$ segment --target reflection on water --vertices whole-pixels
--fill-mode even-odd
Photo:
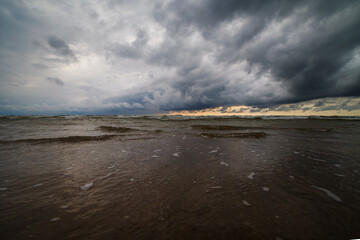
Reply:
[[[216,119],[178,119],[174,120],[154,118],[104,117],[97,116],[68,118],[64,116],[40,118],[0,118],[0,239],[348,239],[360,237],[360,195],[359,160],[360,121],[306,119],[302,120]]]

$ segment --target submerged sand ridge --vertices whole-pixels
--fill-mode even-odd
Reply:
[[[0,119],[0,190],[0,235],[2,239],[55,239],[270,239],[350,239],[359,236],[360,223],[359,166],[358,160],[359,152],[360,121],[294,120],[205,119],[169,120],[142,118],[88,116],[70,119],[54,117],[45,121],[40,118]],[[32,142],[25,139],[37,139]],[[332,129],[327,131],[318,129]]]

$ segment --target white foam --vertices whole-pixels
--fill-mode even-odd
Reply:
[[[73,167],[69,167],[64,170],[69,170],[73,169]]]
[[[223,187],[221,186],[215,186],[211,187],[211,189],[221,189]]]
[[[81,190],[86,191],[90,189],[93,185],[93,182],[89,182],[91,183],[88,183],[80,187]]]
[[[345,177],[346,175],[335,173],[333,174],[336,176],[341,177]]]
[[[343,167],[339,164],[334,164],[335,167],[341,168]]]
[[[176,157],[180,157],[180,153],[182,152],[178,152],[173,154],[172,155]]]
[[[257,151],[253,150],[249,150],[254,153]]]
[[[5,191],[9,188],[0,188],[0,191]]]
[[[247,201],[243,200],[242,201],[245,206],[250,206],[250,205]]]
[[[157,158],[161,156],[158,155],[152,155],[153,158]]]
[[[182,138],[184,141],[186,138],[185,134]]]
[[[123,154],[124,153],[128,152],[126,150],[122,150]]]
[[[64,205],[60,206],[61,209],[66,209],[70,206]]]
[[[67,175],[72,175],[71,171],[70,173],[66,173],[63,175],[69,176]]]
[[[101,180],[105,179],[111,176],[113,174],[111,173],[108,174],[104,176],[100,177],[100,181]]]
[[[341,202],[343,201],[339,198],[341,197],[339,197],[328,190],[324,188],[319,187],[312,185],[311,185],[312,187],[319,190],[324,192],[330,197],[336,201]]]
[[[262,187],[262,190],[266,192],[270,191],[271,190],[267,187]]]
[[[294,150],[294,154],[301,154],[299,152],[295,151]]]
[[[55,222],[60,220],[60,217],[55,217],[51,219],[50,218],[50,222]]]
[[[289,178],[294,179],[294,176],[290,175]]]
[[[208,153],[214,153],[218,152],[217,148],[216,150],[213,150]]]
[[[95,150],[93,150],[92,152],[91,150],[91,154],[95,153]]]
[[[254,172],[253,172],[249,174],[248,177],[248,178],[252,180],[255,174]]]
[[[115,167],[115,166],[109,166],[108,169],[116,168]]]
[[[135,180],[132,178],[129,180],[132,182]]]
[[[320,162],[326,162],[326,161],[321,159],[310,157],[307,158]]]
[[[36,184],[32,186],[34,187],[38,187],[43,185],[43,183],[39,183],[41,184]]]
[[[229,165],[230,164],[223,162],[225,161],[221,161],[220,164],[228,167]]]
[[[152,152],[158,152],[163,151],[161,149],[157,149]]]

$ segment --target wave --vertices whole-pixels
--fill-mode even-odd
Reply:
[[[224,134],[212,133],[201,133],[200,136],[207,138],[263,138],[267,136],[268,135],[264,132],[247,132],[245,133],[228,133]]]
[[[161,130],[143,130],[131,128],[121,127],[105,126],[101,126],[96,128],[98,129],[105,132],[125,133],[132,132],[137,132],[141,131],[143,132],[159,134],[157,133],[163,133],[163,131]]]
[[[102,131],[109,132],[124,133],[134,131],[138,131],[138,129],[137,129],[122,127],[105,126],[99,126],[98,129]]]
[[[299,131],[315,132],[328,132],[332,131],[332,128],[294,128]]]
[[[223,130],[227,131],[228,130],[241,130],[258,129],[273,129],[275,128],[259,127],[246,127],[240,126],[222,125],[192,125],[191,127],[195,129],[208,130]]]
[[[225,125],[192,125],[191,127],[195,129],[208,130],[219,130],[223,131],[234,130],[290,130],[294,129],[299,131],[318,132],[329,132],[334,129],[330,128],[295,128],[275,127],[249,127]]]
[[[48,143],[57,142],[72,143],[77,142],[96,141],[100,141],[109,140],[119,136],[120,135],[102,135],[98,136],[70,136],[66,137],[50,138],[44,138],[34,139],[30,138],[28,139],[8,140],[0,140],[0,143],[4,144],[9,143]]]

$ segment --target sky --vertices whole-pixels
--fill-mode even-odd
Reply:
[[[200,111],[206,109],[231,109],[235,106],[247,106],[250,114],[270,109],[287,113],[286,105],[301,108],[307,100],[312,107],[332,108],[336,102],[337,114],[360,109],[357,98],[360,94],[360,0],[306,0],[302,1],[266,0],[198,0],[194,1],[144,0],[76,0],[72,1],[40,0],[0,0],[0,114],[148,114],[183,111]],[[318,103],[324,106],[314,106]]]

